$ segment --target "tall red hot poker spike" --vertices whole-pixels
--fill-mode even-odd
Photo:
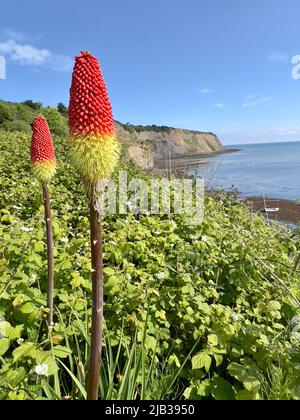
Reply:
[[[88,371],[87,400],[97,400],[99,395],[99,388],[102,345],[103,323],[103,289],[104,285],[103,270],[103,253],[101,219],[96,207],[97,200],[101,194],[97,186],[103,180],[109,178],[118,162],[120,145],[116,138],[112,110],[98,60],[88,52],[83,52],[80,56],[75,58],[75,64],[70,92],[69,118],[70,136],[70,147],[74,164],[82,176],[83,180],[88,188],[90,208],[91,251],[92,261],[92,299],[93,303],[92,311],[91,347],[89,373]]]

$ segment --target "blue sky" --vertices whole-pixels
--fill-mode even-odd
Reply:
[[[0,55],[5,56],[7,63],[7,78],[0,81],[0,98],[12,101],[30,99],[42,101],[46,105],[54,105],[59,102],[68,103],[68,94],[71,76],[73,57],[83,50],[89,50],[100,59],[113,106],[115,118],[123,122],[163,125],[216,132],[225,144],[288,140],[300,140],[300,79],[292,78],[292,57],[300,55],[300,4],[299,0],[132,0],[75,0],[27,1],[12,0],[1,3],[0,26]]]

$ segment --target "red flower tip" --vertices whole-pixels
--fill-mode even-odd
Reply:
[[[71,134],[85,136],[91,134],[103,136],[110,136],[115,134],[112,110],[106,87],[98,60],[87,51],[83,51],[80,56],[75,58],[75,64],[70,92],[69,123]]]
[[[39,115],[34,119],[33,126],[33,130],[31,148],[31,160],[32,164],[42,163],[47,162],[51,162],[55,163],[55,154],[51,135],[47,121],[43,115]]]

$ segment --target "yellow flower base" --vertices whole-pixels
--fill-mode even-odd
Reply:
[[[114,170],[118,162],[120,153],[120,144],[115,136],[104,136],[102,137],[94,135],[90,135],[84,136],[80,135],[72,135],[69,140],[71,151],[71,156],[76,167],[86,182],[93,184],[100,180],[108,179]]]
[[[36,163],[32,165],[32,170],[35,176],[42,182],[49,183],[52,178],[55,174],[56,170],[56,163],[52,161],[43,161],[45,162]]]

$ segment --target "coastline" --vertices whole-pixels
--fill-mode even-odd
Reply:
[[[153,168],[154,172],[158,172],[171,174],[181,177],[185,175],[187,170],[196,167],[200,165],[204,165],[207,163],[205,159],[211,158],[216,156],[240,152],[240,149],[225,149],[218,151],[204,154],[200,154],[179,156],[172,157],[171,159],[158,159],[154,160],[154,166]]]

